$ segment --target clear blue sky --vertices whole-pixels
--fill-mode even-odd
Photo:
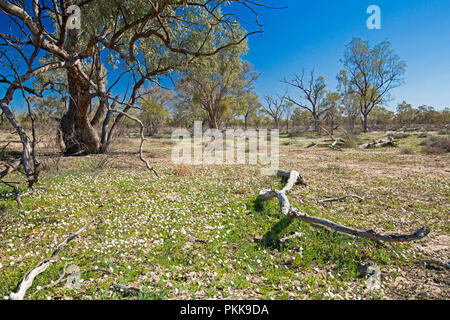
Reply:
[[[260,21],[263,25],[264,34],[252,36],[249,42],[250,50],[247,58],[262,75],[257,82],[256,90],[260,96],[272,93],[283,94],[287,86],[279,81],[285,77],[289,78],[294,72],[301,72],[303,66],[307,70],[315,68],[317,74],[325,76],[330,90],[335,90],[337,83],[334,77],[342,67],[340,61],[346,44],[355,36],[369,41],[371,45],[378,43],[386,39],[390,41],[394,50],[406,63],[405,84],[392,91],[392,101],[387,104],[392,111],[400,101],[404,100],[416,107],[420,105],[429,105],[439,109],[450,106],[450,0],[408,0],[372,1],[358,0],[328,1],[279,0],[271,2],[289,8],[282,10],[259,10]],[[368,5],[377,4],[381,9],[381,30],[369,30],[366,25],[366,21],[369,16],[366,12]],[[288,93],[296,94],[293,87]]]
[[[316,74],[325,76],[329,90],[335,90],[337,84],[335,76],[342,68],[340,61],[346,44],[354,37],[359,37],[365,40],[369,40],[371,45],[378,43],[386,39],[391,41],[394,50],[407,64],[404,84],[392,92],[392,100],[387,105],[389,109],[394,110],[399,102],[405,100],[415,106],[428,105],[440,110],[450,106],[450,0],[369,0],[316,0],[312,1],[298,0],[261,0],[274,6],[287,7],[281,10],[258,9],[259,19],[263,26],[263,34],[252,35],[249,40],[250,51],[245,58],[254,65],[256,70],[262,73],[256,84],[256,90],[261,98],[267,94],[283,94],[288,86],[280,81],[302,71],[303,66],[306,71],[315,68]],[[382,30],[369,30],[366,26],[366,21],[369,16],[366,12],[368,6],[374,4],[381,8]],[[26,103],[17,91],[12,106],[15,110],[22,110]],[[255,21],[248,11],[241,10],[240,14],[246,21]],[[0,27],[7,33],[8,21],[0,21]],[[119,93],[123,93],[127,85],[118,85]],[[249,30],[254,30],[255,26],[244,26]],[[295,96],[295,89],[291,88],[289,93]]]

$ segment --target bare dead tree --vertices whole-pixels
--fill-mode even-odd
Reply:
[[[331,108],[325,105],[324,101],[326,90],[326,86],[325,79],[321,76],[315,79],[314,70],[311,71],[309,80],[304,80],[305,72],[303,68],[301,75],[294,75],[294,77],[291,81],[285,80],[281,81],[300,90],[299,100],[296,100],[289,96],[286,96],[285,99],[296,105],[300,108],[310,112],[314,122],[314,131],[319,132],[321,120],[322,116]]]
[[[5,92],[3,96],[0,100],[2,112],[6,117],[18,135],[22,145],[22,151],[20,160],[12,160],[0,174],[0,180],[4,183],[13,187],[18,204],[21,205],[18,188],[24,183],[17,183],[13,184],[2,180],[11,172],[19,170],[23,166],[23,172],[26,177],[26,182],[31,189],[38,180],[39,170],[39,163],[36,156],[36,139],[35,121],[30,100],[28,95],[38,96],[42,96],[48,85],[43,85],[39,90],[24,84],[29,80],[39,75],[65,66],[65,62],[54,62],[38,66],[34,66],[39,50],[38,46],[30,42],[23,29],[23,25],[18,25],[19,30],[17,36],[13,36],[0,33],[0,48],[1,64],[4,71],[0,76],[0,84],[4,85]],[[23,127],[19,122],[10,107],[14,94],[19,89],[27,104],[27,110],[29,118],[31,122],[31,138]]]
[[[262,108],[263,112],[270,116],[274,121],[277,129],[279,128],[279,124],[283,114],[284,110],[284,97],[271,95],[266,95],[264,98],[266,103],[264,104],[263,104]]]

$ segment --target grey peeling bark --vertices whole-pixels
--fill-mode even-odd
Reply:
[[[98,52],[95,61],[96,74],[98,90],[101,94],[99,97],[99,107],[90,123],[94,127],[99,127],[102,119],[104,115],[108,108],[108,100],[105,94],[106,88],[106,80],[103,76],[103,68],[100,57],[100,52]]]
[[[69,104],[68,110],[61,120],[61,129],[63,136],[63,140],[66,147],[65,154],[69,155],[78,153],[82,151],[91,154],[99,153],[100,147],[100,138],[98,132],[89,121],[90,101],[91,99],[89,91],[90,86],[89,82],[81,76],[77,66],[73,66],[67,69]],[[76,54],[78,45],[77,41],[79,34],[79,30],[74,29],[69,31],[68,44],[68,51]],[[94,125],[101,120],[95,120]],[[96,72],[102,73],[101,69]]]
[[[91,124],[89,120],[90,99],[89,90],[89,85],[79,78],[75,71],[69,70],[68,73],[69,95],[69,106],[68,110],[61,120],[61,128],[63,135],[63,139],[66,146],[65,154],[74,154],[83,151],[91,154],[98,153],[100,148],[100,138],[98,132]]]

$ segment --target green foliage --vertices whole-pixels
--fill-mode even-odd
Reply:
[[[173,101],[173,93],[171,92],[165,91],[156,86],[154,87],[149,87],[145,96],[140,99],[140,106],[141,112],[139,116],[145,127],[148,135],[153,136],[151,135],[157,134],[161,126],[165,124],[168,120],[169,116],[169,109],[165,106]]]
[[[238,114],[250,113],[257,103],[251,93],[253,82],[257,75],[252,71],[249,63],[243,61],[242,57],[247,51],[247,44],[245,40],[241,44],[224,49],[215,56],[201,58],[197,60],[184,69],[178,82],[177,87],[183,94],[186,99],[189,99],[189,104],[197,105],[202,108],[211,128],[218,128],[222,122],[230,119],[233,113]]]
[[[363,129],[367,132],[367,117],[376,105],[381,105],[389,99],[389,92],[403,83],[403,76],[407,65],[393,52],[390,41],[384,41],[370,48],[369,42],[355,37],[346,47],[344,54],[343,63],[346,70],[345,77],[349,76],[347,84],[351,92],[358,95],[359,102],[363,123]],[[341,78],[344,79],[344,74],[341,74]],[[346,81],[343,81],[344,86]]]

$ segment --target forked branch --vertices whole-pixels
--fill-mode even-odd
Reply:
[[[423,238],[429,234],[429,230],[425,227],[421,228],[414,232],[409,234],[381,234],[371,230],[361,230],[348,227],[341,225],[326,219],[310,216],[301,212],[296,208],[291,207],[288,199],[286,195],[292,188],[300,175],[297,171],[291,171],[285,187],[281,191],[275,190],[262,190],[258,196],[258,201],[265,201],[275,197],[279,200],[280,206],[280,210],[283,214],[292,219],[298,219],[313,225],[321,225],[337,231],[358,237],[391,242],[400,242],[417,240]],[[286,171],[280,170],[276,170],[277,175],[284,177],[286,176]]]

